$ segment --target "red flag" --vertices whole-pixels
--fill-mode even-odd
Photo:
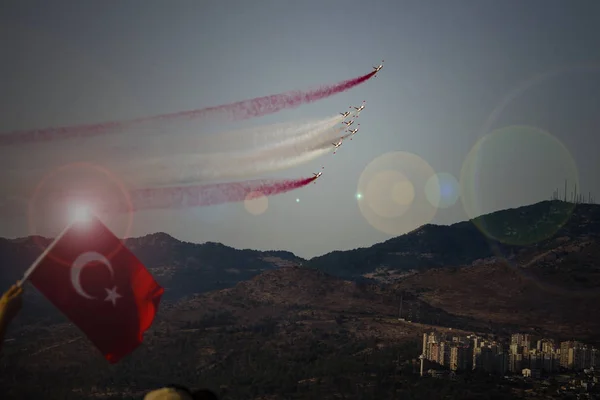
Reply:
[[[42,293],[64,314],[83,331],[109,362],[115,363],[138,347],[143,342],[143,334],[151,325],[158,310],[160,299],[164,291],[153,278],[144,266],[99,219],[93,217],[86,221],[73,224],[47,249],[29,277],[33,285]]]

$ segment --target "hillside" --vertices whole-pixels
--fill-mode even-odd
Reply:
[[[230,287],[241,281],[248,279],[264,271],[281,267],[301,264],[304,260],[289,252],[283,251],[264,252],[253,250],[239,250],[217,243],[194,244],[180,241],[164,233],[156,233],[142,237],[126,239],[125,244],[146,266],[166,290],[166,299],[173,299],[200,292]],[[6,287],[21,277],[26,269],[52,240],[38,236],[14,240],[0,239],[0,286]]]
[[[478,260],[501,255],[506,258],[512,258],[527,248],[542,252],[552,245],[553,239],[557,237],[577,238],[581,236],[600,237],[600,206],[585,204],[576,205],[559,201],[546,201],[514,209],[500,211],[448,226],[426,225],[412,232],[369,247],[346,251],[336,251],[312,259],[304,265],[347,278],[365,277],[386,280],[401,278],[406,272],[440,267],[468,265]],[[482,234],[486,232],[492,236]]]
[[[252,250],[239,250],[217,243],[196,244],[183,242],[163,233],[157,233],[138,238],[125,239],[125,244],[147,267],[161,286],[165,288],[164,300],[168,301],[180,299],[193,294],[231,287],[237,283],[251,278],[265,271],[287,266],[301,264],[303,260],[288,252],[282,251],[263,252]],[[6,288],[22,277],[25,270],[52,240],[35,236],[21,239],[0,239],[0,288]],[[24,301],[28,310],[23,319],[22,323],[51,322],[61,320],[61,315],[36,290],[28,290],[25,294]]]
[[[414,360],[420,348],[418,340],[429,326],[398,321],[395,292],[386,288],[348,282],[306,268],[284,267],[257,276],[232,288],[198,295],[175,302],[166,302],[162,307],[157,320],[147,334],[143,346],[117,365],[108,365],[77,329],[64,320],[49,324],[32,324],[12,328],[5,347],[6,357],[0,364],[0,396],[8,398],[62,398],[67,399],[140,397],[145,390],[170,382],[209,387],[230,399],[260,399],[323,398],[374,399],[389,396],[390,391],[420,393],[427,398],[437,398],[434,390],[417,382]],[[423,310],[448,324],[470,325],[470,319],[453,316],[422,303]],[[36,385],[22,384],[35,376]],[[421,303],[415,297],[407,303]]]
[[[234,315],[236,320],[242,323],[248,323],[257,318],[268,318],[278,320],[289,318],[291,310],[295,310],[299,318],[306,319],[307,315],[325,317],[332,323],[337,320],[381,319],[398,319],[400,298],[397,290],[391,287],[342,280],[322,272],[300,267],[290,267],[266,272],[248,281],[240,283],[233,288],[215,292],[201,294],[183,300],[174,306],[178,311],[169,315],[182,321],[191,321],[204,318],[211,309]],[[419,322],[443,325],[449,327],[472,329],[484,328],[486,324],[480,324],[473,319],[457,317],[419,300],[416,296],[406,295],[403,299],[404,315],[410,310],[419,308]]]
[[[138,397],[149,388],[171,381],[197,386],[208,386],[232,399],[348,398],[353,399],[384,398],[394,391],[399,397],[444,398],[443,392],[414,378],[421,334],[428,330],[507,335],[518,330],[562,338],[598,341],[600,329],[598,322],[600,273],[597,262],[600,256],[598,206],[579,205],[567,223],[560,226],[548,216],[561,215],[561,202],[546,202],[483,217],[475,223],[508,225],[506,242],[535,241],[525,246],[488,240],[471,221],[443,227],[428,225],[406,235],[363,249],[334,253],[307,262],[290,253],[237,250],[217,243],[195,244],[181,242],[163,233],[125,241],[127,246],[143,260],[167,291],[161,310],[142,347],[117,366],[109,366],[82,335],[33,290],[28,291],[25,309],[11,329],[0,368],[0,397],[35,398],[49,395],[64,399]],[[48,239],[28,238],[17,241],[0,240],[0,262],[16,267],[1,270],[4,283],[16,279],[41,250],[33,240],[48,243]],[[447,389],[457,398],[481,398],[484,393],[455,382]],[[330,257],[334,258],[319,271],[314,265]],[[513,231],[522,217],[522,233]],[[34,376],[38,385],[22,385]],[[322,270],[336,272],[341,278]],[[372,280],[355,280],[366,276]]]
[[[366,279],[392,282],[408,273],[439,267],[468,265],[479,260],[501,255],[509,260],[528,248],[541,253],[552,247],[552,238],[561,237],[577,238],[581,236],[600,237],[600,206],[583,204],[577,205],[556,201],[547,201],[536,204],[486,215],[475,220],[462,222],[447,226],[426,225],[412,232],[369,247],[345,251],[336,251],[308,260],[304,260],[287,251],[273,251],[239,250],[217,243],[194,244],[180,241],[164,233],[157,233],[138,238],[125,239],[125,243],[148,267],[166,289],[166,298],[175,299],[192,294],[231,287],[237,283],[251,278],[261,272],[284,266],[303,265],[347,279]],[[15,240],[0,239],[0,287],[6,287],[20,277],[29,264],[39,255],[51,239],[36,237],[29,237]],[[482,230],[492,233],[503,241],[493,240],[483,234]],[[517,245],[523,243],[531,243],[527,246]]]
[[[600,258],[600,244],[596,239],[560,237],[553,241],[554,246],[544,252],[525,251],[510,261],[499,258],[487,260],[462,268],[439,268],[408,276],[395,285],[396,289],[415,294],[422,300],[449,313],[481,320],[488,320],[497,325],[516,324],[527,330],[547,332],[552,335],[566,339],[575,337],[600,342],[600,320],[596,317],[600,312],[600,268],[597,263]]]
[[[164,233],[157,233],[138,238],[125,239],[125,244],[142,260],[166,291],[164,297],[165,301],[175,301],[191,295],[232,287],[261,273],[287,266],[302,265],[346,279],[370,282],[391,283],[408,278],[417,272],[432,269],[469,266],[495,262],[502,259],[514,264],[522,259],[530,263],[537,259],[552,264],[558,255],[581,242],[592,241],[600,235],[600,206],[583,204],[577,205],[556,201],[548,201],[524,207],[502,211],[481,217],[473,222],[469,221],[446,226],[426,225],[412,232],[366,248],[332,253],[306,261],[286,251],[271,251],[239,250],[217,243],[194,244],[180,241]],[[5,288],[21,277],[27,267],[51,240],[46,238],[31,237],[13,240],[0,239],[0,285]],[[36,291],[28,291],[25,299],[30,311],[27,315],[34,321],[56,319],[58,314]],[[582,278],[576,273],[557,275],[552,268],[545,268],[546,279],[555,280],[559,286],[575,280],[582,284]],[[510,243],[501,243],[482,234],[481,227]],[[597,254],[591,254],[586,262],[591,265]],[[525,243],[533,241],[533,245],[519,246],[511,243]],[[571,265],[579,265],[574,260]]]

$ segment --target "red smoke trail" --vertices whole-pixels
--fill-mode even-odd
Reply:
[[[321,86],[320,88],[308,91],[292,91],[284,93],[250,99],[228,104],[200,109],[140,118],[126,121],[119,121],[54,128],[48,128],[31,130],[15,131],[0,135],[0,146],[82,137],[95,136],[111,132],[120,131],[141,124],[164,120],[173,120],[192,119],[204,117],[214,113],[223,113],[233,120],[241,120],[271,114],[285,109],[294,108],[304,104],[317,101],[348,90],[372,78],[376,72],[374,71],[368,74],[332,85]]]
[[[243,201],[248,198],[254,198],[253,193],[269,196],[280,194],[304,187],[314,181],[316,177],[291,180],[257,180],[241,182],[210,184],[203,185],[138,189],[131,192],[130,196],[134,211],[153,209],[175,209],[204,206]]]

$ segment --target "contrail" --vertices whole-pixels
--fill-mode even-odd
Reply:
[[[258,138],[265,140],[272,140],[274,144],[269,144],[262,147],[278,147],[297,140],[302,140],[307,137],[310,137],[321,129],[328,129],[342,122],[345,119],[340,115],[334,115],[334,116],[316,121],[307,123],[300,125],[296,124],[296,129],[290,128],[286,130],[275,131],[275,130],[260,132],[255,135]]]
[[[170,121],[196,119],[218,114],[222,114],[230,120],[239,120],[268,115],[286,109],[294,108],[301,105],[314,102],[348,90],[369,80],[375,75],[376,71],[331,85],[325,85],[313,90],[303,91],[293,91],[250,99],[224,105],[146,117],[123,121],[116,121],[92,124],[16,131],[0,134],[0,146],[7,146],[20,144],[61,140],[72,138],[94,136],[113,133],[119,133],[132,128],[161,121],[169,122]]]
[[[329,117],[310,121],[280,123],[206,135],[199,135],[194,132],[180,135],[160,135],[148,140],[136,137],[139,148],[154,147],[158,150],[171,156],[176,154],[193,153],[212,147],[223,153],[229,152],[226,148],[239,147],[246,148],[250,147],[260,150],[275,147],[292,142],[298,138],[305,137],[307,133],[335,125],[343,120],[339,114]]]
[[[73,204],[85,204],[95,213],[112,215],[145,210],[166,209],[179,209],[206,206],[243,201],[247,199],[252,199],[254,193],[266,196],[281,194],[301,188],[316,180],[315,176],[310,178],[267,180],[255,180],[236,182],[195,185],[159,187],[148,187],[130,190],[127,201],[111,196],[92,190],[81,190],[74,192],[70,190],[55,191],[44,199],[43,207],[68,207]],[[26,211],[22,207],[9,210],[13,214],[22,214]]]
[[[314,181],[316,177],[308,178],[269,180],[254,180],[238,182],[219,183],[198,185],[184,185],[161,187],[148,187],[140,188],[129,191],[127,201],[113,197],[105,198],[99,193],[80,191],[76,193],[70,193],[66,191],[56,192],[44,202],[45,206],[67,205],[75,203],[88,205],[92,211],[103,214],[116,214],[146,210],[161,209],[176,209],[206,206],[243,201],[250,197],[252,193],[259,193],[265,196],[271,196],[284,193],[304,187]]]
[[[305,126],[322,125],[317,129],[302,132],[298,137],[286,138],[257,150],[200,155],[194,154],[165,156],[157,159],[145,159],[143,149],[123,153],[123,157],[110,153],[107,148],[101,149],[97,146],[92,146],[96,153],[93,158],[83,154],[82,159],[87,168],[76,168],[82,152],[73,151],[57,152],[41,152],[22,162],[14,162],[15,167],[1,170],[6,187],[13,195],[30,196],[35,184],[41,182],[47,175],[59,170],[58,165],[67,168],[65,178],[60,178],[54,184],[67,185],[62,188],[55,187],[55,196],[67,190],[76,191],[71,195],[77,197],[76,190],[79,181],[85,182],[86,170],[96,165],[109,171],[126,185],[132,188],[155,186],[169,186],[185,184],[197,184],[212,180],[229,179],[242,179],[255,177],[263,173],[277,171],[303,164],[327,154],[333,149],[332,142],[339,140],[340,131],[345,128],[334,116]],[[0,208],[3,215],[13,215],[25,202],[3,198],[0,202]],[[285,129],[271,132],[275,137],[281,133],[286,135]],[[46,201],[53,203],[50,199],[53,195],[45,192]],[[93,185],[94,180],[85,184]],[[167,146],[166,153],[171,153]]]
[[[243,201],[252,193],[260,193],[267,197],[288,192],[305,186],[314,181],[316,177],[307,178],[276,180],[256,180],[240,182],[209,184],[196,186],[184,186],[157,188],[139,189],[131,192],[131,201],[134,211],[153,209],[175,209],[204,206]]]
[[[223,179],[241,178],[289,168],[303,164],[324,155],[333,150],[332,140],[340,140],[340,134],[346,127],[333,125],[308,133],[311,137],[298,142],[292,140],[284,146],[267,148],[262,151],[248,151],[235,154],[229,153],[201,155],[175,159],[168,157],[150,160],[144,164],[138,164],[128,177],[131,181],[144,185],[162,185]],[[124,176],[129,172],[123,172]]]
[[[310,125],[305,125],[302,129],[295,132],[295,135],[284,135],[272,136],[272,143],[267,144],[249,152],[256,154],[267,151],[271,149],[279,149],[296,145],[302,143],[311,142],[320,137],[326,132],[335,127],[340,125],[344,118],[338,115],[316,122]]]
[[[248,187],[250,191],[257,191],[257,186],[245,186],[241,183],[231,184],[210,184],[201,186],[180,186],[186,184],[193,184],[212,175],[227,178],[255,175],[261,172],[281,170],[303,164],[331,152],[333,148],[332,141],[343,140],[353,135],[349,133],[339,136],[344,127],[337,127],[325,133],[315,144],[304,143],[305,147],[295,146],[286,149],[282,154],[280,149],[269,150],[274,154],[268,154],[266,159],[256,158],[237,159],[238,164],[231,167],[216,166],[216,171],[203,170],[197,165],[191,165],[192,171],[188,171],[186,176],[173,176],[173,172],[160,175],[149,166],[146,172],[149,176],[161,178],[145,182],[138,181],[137,189],[132,189],[128,191],[136,207],[164,207],[165,196],[180,196],[181,191],[186,192],[193,189],[202,196],[201,205],[217,204],[214,199],[230,198],[223,194],[230,193],[232,187],[238,190],[232,193],[239,193],[240,188]],[[104,196],[98,187],[94,188],[95,184],[91,181],[91,187],[86,188],[76,188],[81,185],[70,181],[62,182],[62,187],[56,186],[49,192],[45,191],[42,204],[49,206],[65,203],[82,202],[86,204],[95,204],[99,207],[103,202]],[[16,192],[11,196],[0,199],[0,209],[3,215],[20,215],[24,212],[23,207],[28,201],[26,197],[16,197]],[[273,189],[258,187],[266,193],[276,194]],[[274,183],[277,188],[287,187],[280,182],[268,181]],[[251,181],[253,185],[258,182],[264,185],[267,181]],[[175,185],[179,185],[182,189],[170,190]],[[153,197],[155,193],[161,194],[157,200]],[[153,189],[138,189],[149,186]],[[108,210],[114,210],[114,203]],[[216,195],[207,196],[215,191]],[[107,208],[102,205],[101,209]],[[165,187],[155,187],[161,185]]]
[[[339,115],[320,119],[301,122],[273,124],[214,134],[204,135],[193,132],[172,137],[168,135],[152,135],[143,137],[132,135],[124,135],[109,141],[104,137],[100,137],[64,142],[45,143],[38,149],[39,144],[32,147],[32,154],[25,163],[21,152],[16,152],[11,148],[0,149],[0,176],[8,177],[28,171],[38,171],[38,174],[60,164],[84,161],[108,166],[110,168],[124,164],[134,166],[140,163],[145,166],[160,163],[165,163],[165,159],[176,160],[180,157],[206,157],[216,152],[223,157],[229,157],[241,153],[240,149],[255,148],[254,152],[264,151],[308,137],[315,132],[337,125],[341,119]]]

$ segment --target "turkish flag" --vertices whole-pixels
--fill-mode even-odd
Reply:
[[[86,221],[74,223],[56,240],[52,243],[39,263],[28,278],[32,284],[42,293],[64,314],[83,331],[109,362],[115,363],[138,347],[143,342],[143,334],[151,325],[158,310],[160,299],[164,291],[144,266],[99,219],[93,217]]]

